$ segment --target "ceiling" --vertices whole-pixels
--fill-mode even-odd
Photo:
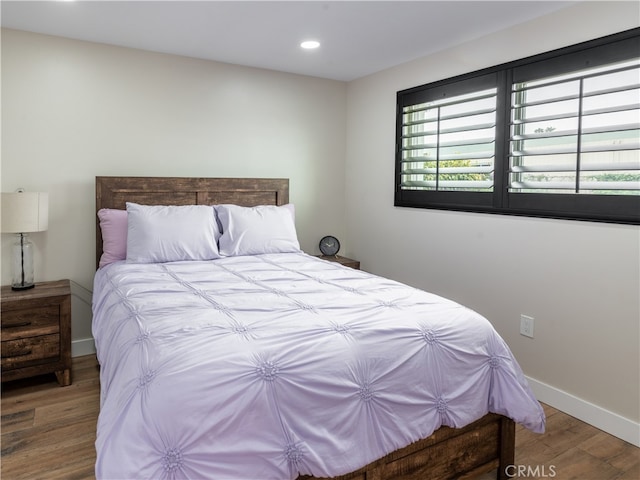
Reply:
[[[3,27],[96,42],[344,81],[350,81],[556,11],[576,3],[572,1],[479,1],[266,1],[15,1],[1,0],[1,23]],[[300,41],[314,39],[321,42],[321,47],[315,50],[304,50],[299,47]]]

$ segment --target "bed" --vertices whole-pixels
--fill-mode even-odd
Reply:
[[[98,421],[96,478],[214,478],[219,480],[314,479],[400,480],[468,478],[497,469],[497,479],[509,478],[504,468],[514,463],[515,421],[536,432],[544,431],[545,417],[511,352],[486,319],[459,304],[399,283],[308,255],[287,244],[282,252],[276,248],[252,250],[230,250],[229,235],[234,232],[233,246],[249,237],[238,234],[244,220],[258,211],[267,231],[281,219],[286,223],[296,215],[289,203],[288,179],[127,177],[96,177],[96,266],[92,325],[101,371],[101,409]],[[214,212],[218,259],[154,257],[147,243],[159,237],[156,233],[138,245],[139,215],[192,205],[207,206]],[[105,254],[115,245],[103,214],[128,212],[127,261],[120,252],[105,263]],[[188,242],[198,236],[189,230]],[[191,210],[178,219],[190,219]]]

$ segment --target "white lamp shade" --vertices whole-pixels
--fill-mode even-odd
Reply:
[[[24,233],[44,231],[48,229],[48,193],[36,192],[15,192],[11,193],[2,193],[1,198],[1,229],[2,233]]]

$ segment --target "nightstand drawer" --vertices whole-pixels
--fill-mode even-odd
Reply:
[[[7,310],[3,309],[1,313],[2,341],[14,340],[22,338],[59,333],[59,326],[60,310],[58,305],[47,305],[49,306],[36,307],[28,309]]]
[[[54,334],[15,340],[1,341],[1,366],[3,370],[8,370],[46,363],[50,363],[52,359],[57,360],[60,355],[60,335]]]
[[[71,384],[71,285],[69,279],[36,283],[35,287],[27,290],[14,290],[8,285],[2,286],[0,294],[1,334],[1,381],[5,382],[45,374],[54,373],[60,385],[65,386]]]

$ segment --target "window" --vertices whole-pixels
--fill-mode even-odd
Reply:
[[[461,76],[398,92],[395,205],[640,224],[640,28],[604,38]]]

